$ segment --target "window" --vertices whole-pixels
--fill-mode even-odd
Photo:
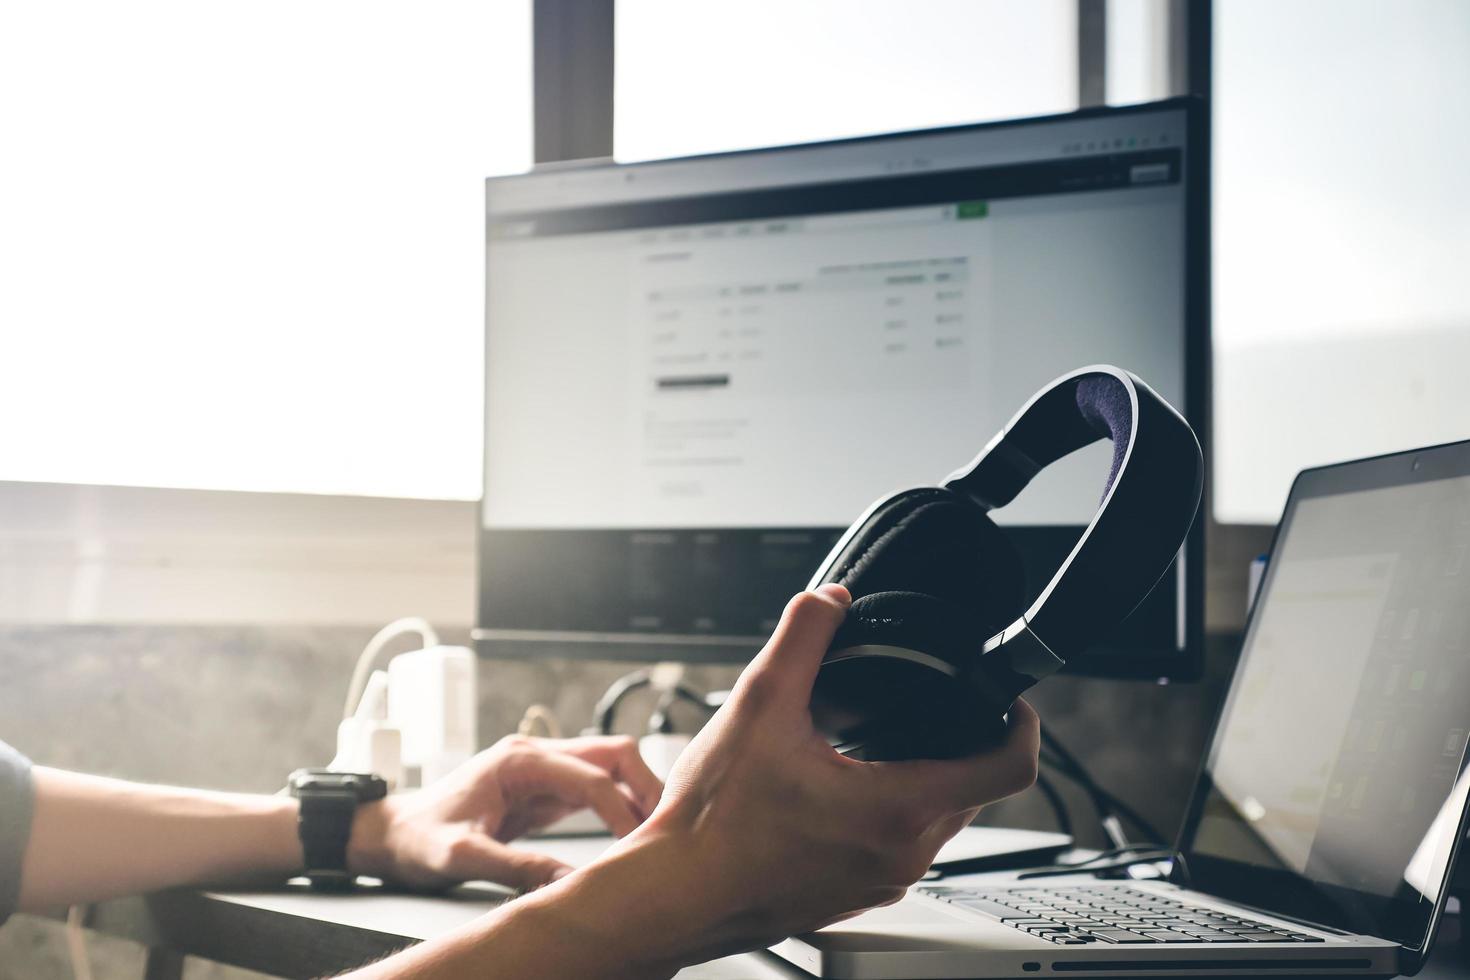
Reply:
[[[1137,103],[1165,98],[1172,94],[1168,73],[1170,12],[1167,0],[1107,0],[1105,36],[1106,52],[1106,101],[1113,105]]]
[[[241,2],[50,0],[7,7],[0,37],[0,115],[7,144],[0,161],[1,350],[7,370],[0,397],[0,479],[453,498],[479,497],[484,176],[530,165],[530,0],[409,4],[372,0],[257,0]]]
[[[1462,186],[1470,147],[1470,6],[1458,0],[1418,0],[1390,5],[1368,0],[1233,0],[1215,4],[1214,336],[1215,340],[1215,516],[1222,522],[1275,523],[1293,476],[1300,467],[1470,437],[1470,401],[1465,397],[1464,370],[1470,359],[1470,200]]]
[[[618,0],[616,15],[615,156],[632,160],[825,139],[1070,110],[1077,106],[1076,0],[909,0],[903,3],[856,4],[842,0],[745,0],[739,3],[691,3],[680,0]]]

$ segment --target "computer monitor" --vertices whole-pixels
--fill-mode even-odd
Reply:
[[[480,517],[477,646],[484,655],[743,662],[765,641],[789,596],[802,588],[839,533],[874,499],[899,487],[935,482],[970,460],[1035,390],[1065,371],[1098,361],[1121,365],[1143,377],[1202,429],[1207,331],[1202,109],[1185,99],[1141,106],[664,161],[551,168],[487,181],[485,481]],[[1187,678],[1200,670],[1202,533],[1195,531],[1172,572],[1115,636],[1105,637],[1077,669],[1108,675]],[[1035,594],[1097,508],[1111,449],[1102,442],[1043,472],[1014,504],[994,513],[1018,543]]]

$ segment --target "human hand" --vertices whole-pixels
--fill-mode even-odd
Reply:
[[[670,777],[663,804],[637,838],[673,838],[693,865],[720,948],[751,948],[837,921],[866,909],[895,902],[927,871],[940,847],[973,819],[981,807],[1026,789],[1036,779],[1039,719],[1023,700],[1011,708],[1008,739],[1000,746],[968,759],[877,763],[853,761],[837,753],[813,727],[808,705],[817,670],[851,599],[841,586],[826,586],[793,598],[770,642],[742,675],[728,703],[693,742]]]
[[[581,929],[636,966],[628,975],[656,975],[707,958],[766,945],[896,901],[926,872],[940,847],[973,819],[981,807],[1026,789],[1034,781],[1038,766],[1039,722],[1032,708],[1019,699],[1010,710],[1008,735],[1002,745],[966,759],[865,763],[838,754],[813,727],[808,704],[818,668],[851,599],[841,586],[825,586],[793,598],[769,643],[744,671],[726,704],[684,752],[652,817],[600,861],[540,896],[536,904],[557,909],[559,928]],[[620,949],[614,945],[619,931],[638,939]]]
[[[563,876],[571,869],[550,857],[508,846],[510,841],[584,807],[591,807],[615,835],[624,836],[638,826],[657,805],[663,786],[639,756],[636,740],[624,737],[585,737],[560,740],[509,735],[425,789],[360,807],[354,822],[348,856],[350,871],[418,887],[441,887],[467,880],[484,879],[527,891]]]
[[[690,963],[762,946],[900,899],[908,886],[924,874],[941,845],[972,820],[981,807],[1027,788],[1036,776],[1040,726],[1034,712],[1019,699],[1012,707],[1005,743],[966,760],[862,762],[839,756],[813,728],[808,704],[817,670],[850,601],[846,591],[834,585],[794,597],[769,643],[744,671],[728,701],[684,752],[653,815],[600,860],[449,934],[355,974],[361,978],[571,976],[617,980],[670,976]]]

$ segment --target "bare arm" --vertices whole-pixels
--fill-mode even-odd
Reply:
[[[302,852],[296,836],[296,800],[281,797],[222,794],[144,785],[39,767],[33,770],[35,801],[31,835],[24,856],[19,904],[22,910],[38,910],[152,890],[188,882],[227,878],[249,872],[276,873],[283,877],[301,866]]]
[[[671,975],[683,966],[724,953],[709,946],[718,916],[698,899],[700,883],[691,879],[695,868],[678,864],[689,855],[661,842],[646,842],[612,855],[551,885],[517,899],[454,931],[352,974],[348,980],[507,980],[529,977],[577,977],[592,980],[643,980]]]
[[[620,836],[633,830],[655,806],[663,787],[643,763],[631,738],[584,738],[559,741],[512,737],[497,743],[430,788],[358,807],[349,842],[348,865],[351,871],[408,884],[434,887],[481,878],[527,890],[563,876],[569,869],[548,857],[511,847],[512,839],[581,807],[590,807]],[[32,770],[35,796],[31,833],[23,856],[19,908],[32,911],[250,874],[285,878],[302,867],[303,855],[297,835],[298,802],[289,797],[219,793],[146,785],[37,767]]]
[[[1039,734],[1037,717],[1023,701],[1015,702],[1006,744],[969,759],[896,763],[862,763],[839,756],[812,727],[808,705],[813,678],[848,603],[843,589],[826,586],[794,598],[770,643],[744,672],[730,699],[680,759],[655,814],[603,859],[446,936],[430,941],[353,975],[353,980],[493,980],[532,976],[571,976],[596,980],[669,976],[691,963],[756,948],[898,900],[927,869],[941,845],[971,821],[981,806],[1018,792],[1035,780]]]

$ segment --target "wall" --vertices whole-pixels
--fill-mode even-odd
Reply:
[[[457,501],[0,482],[0,623],[221,624],[376,624],[411,612],[439,622],[468,624],[473,614],[475,503]]]

